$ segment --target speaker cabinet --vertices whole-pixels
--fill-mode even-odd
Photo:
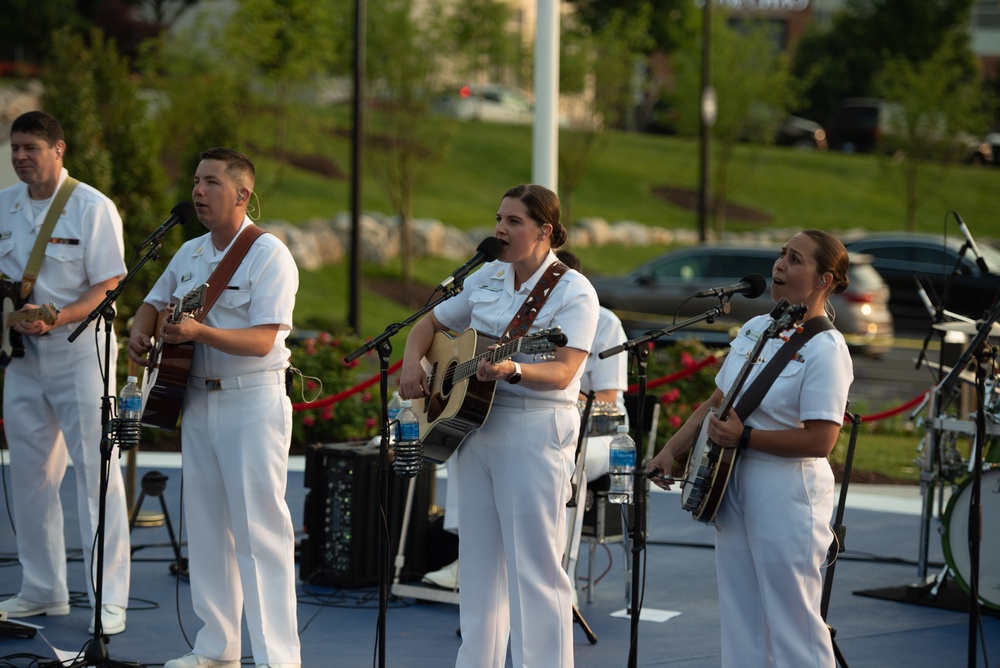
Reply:
[[[312,446],[306,451],[304,483],[308,491],[305,498],[304,521],[307,537],[301,541],[299,556],[299,576],[302,582],[342,588],[368,587],[379,583],[380,539],[391,535],[389,558],[390,571],[386,576],[391,580],[401,531],[408,479],[400,479],[391,468],[387,473],[388,499],[384,515],[379,509],[379,451],[348,444],[324,444]],[[427,548],[428,514],[432,492],[433,471],[426,467],[415,479],[414,499],[407,534],[406,559],[401,579],[411,579],[424,574]]]

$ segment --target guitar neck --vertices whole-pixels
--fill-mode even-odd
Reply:
[[[500,345],[495,349],[487,351],[464,362],[457,365],[454,371],[453,380],[455,382],[474,376],[476,373],[479,362],[484,359],[488,359],[495,364],[510,358],[520,350],[521,339],[519,338]]]
[[[11,325],[20,323],[31,322],[42,319],[46,313],[45,309],[41,308],[37,308],[26,311],[13,311],[8,313],[6,319],[8,325]]]

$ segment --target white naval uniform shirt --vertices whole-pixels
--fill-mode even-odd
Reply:
[[[264,357],[232,355],[204,345],[195,345],[190,375],[205,378],[228,378],[253,373],[285,369],[290,355],[284,343],[292,326],[295,294],[298,286],[298,274],[293,258],[285,245],[273,235],[264,234],[253,243],[215,304],[208,312],[203,322],[209,326],[226,329],[243,328],[267,324],[279,324],[280,328],[270,352]],[[185,243],[177,252],[146,298],[146,302],[160,310],[207,281],[235,241],[222,251],[214,250],[210,233]],[[252,223],[245,218],[240,231]]]
[[[759,406],[746,421],[756,429],[775,430],[801,427],[806,420],[827,420],[842,425],[849,389],[853,379],[853,364],[842,334],[834,329],[819,332],[799,350],[781,371]],[[734,382],[761,333],[765,331],[770,321],[769,315],[760,315],[745,323],[731,345],[731,352],[726,358],[716,378],[716,385],[726,393]],[[755,364],[740,394],[744,393],[784,342],[778,337],[767,342],[762,351],[760,361]]]
[[[29,298],[32,303],[44,304],[51,303],[60,308],[77,300],[92,286],[125,273],[123,230],[122,220],[113,201],[91,186],[81,182],[75,189],[60,215],[50,236],[37,280]],[[48,209],[35,216],[29,199],[27,184],[20,183],[0,191],[0,273],[12,280],[21,280],[30,254]],[[59,181],[60,187],[69,174],[63,168]]]
[[[497,337],[501,335],[550,264],[558,260],[552,251],[534,275],[524,282],[518,291],[514,291],[514,272],[509,264],[496,261],[486,264],[466,279],[463,292],[435,307],[434,315],[442,325],[459,333],[468,328]],[[570,269],[558,281],[528,330],[528,334],[559,325],[568,339],[567,347],[587,351],[591,349],[597,322],[598,301],[594,289],[583,275]],[[580,379],[585,367],[581,364],[573,381],[563,390],[532,390],[520,384],[497,383],[497,394],[507,394],[521,397],[564,400],[569,404],[575,404],[579,395]],[[538,361],[539,355],[518,354],[511,359],[522,364]]]

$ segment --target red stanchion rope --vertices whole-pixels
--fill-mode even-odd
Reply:
[[[717,363],[720,357],[713,354],[706,357],[692,365],[674,373],[652,380],[647,383],[647,389],[653,389],[657,387],[675,382],[693,374],[710,365]],[[638,392],[638,384],[632,384],[626,389],[630,393]]]
[[[909,401],[897,407],[873,414],[859,417],[862,422],[867,422],[876,421],[888,418],[908,410],[914,407],[924,400],[924,399],[931,390],[928,390]]]
[[[379,372],[368,379],[353,387],[325,398],[312,402],[298,403],[292,405],[293,411],[314,409],[328,406],[334,404],[368,388],[381,380]],[[402,364],[401,359],[389,367],[388,372],[390,376],[401,368]]]

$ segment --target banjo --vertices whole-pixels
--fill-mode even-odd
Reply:
[[[719,446],[708,437],[708,422],[712,415],[726,416],[733,405],[766,343],[771,339],[781,337],[782,333],[794,327],[801,333],[801,328],[794,325],[808,312],[804,305],[792,305],[783,298],[771,313],[772,321],[757,341],[719,409],[711,409],[702,422],[686,465],[681,494],[682,508],[692,513],[693,519],[709,524],[713,523],[720,507],[739,453],[739,448]]]

